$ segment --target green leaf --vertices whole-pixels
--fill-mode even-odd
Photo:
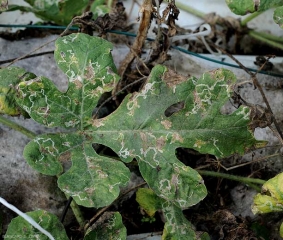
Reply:
[[[273,18],[276,23],[282,28],[283,28],[283,6],[276,8],[274,12]]]
[[[90,10],[93,14],[93,19],[95,19],[99,16],[104,15],[107,13],[109,13],[111,9],[106,5],[105,4],[105,0],[98,0],[94,1],[91,5]]]
[[[175,206],[175,205],[168,202],[164,202],[162,207],[164,214],[165,220],[165,224],[162,237],[162,240],[186,240],[190,239],[192,240],[197,239],[194,229],[190,222],[186,219],[182,212],[180,208]]]
[[[89,229],[84,238],[84,240],[94,240],[92,239],[101,240],[109,239],[113,240],[126,239],[127,234],[125,226],[123,224],[121,215],[117,212],[113,213],[114,212],[106,212],[101,216],[95,224]]]
[[[283,183],[282,185],[283,179],[283,173],[281,173],[269,180],[262,186],[262,194],[257,194],[254,199],[254,202],[252,207],[252,211],[254,214],[259,213],[265,213],[283,211]]]
[[[201,232],[199,236],[198,235],[198,240],[210,240],[211,239],[208,233],[204,232]]]
[[[2,12],[8,10],[8,0],[1,0],[0,3],[0,12]]]
[[[59,38],[56,42],[56,46],[55,59],[58,65],[61,69],[68,77],[69,83],[69,87],[66,93],[61,93],[50,80],[44,77],[39,77],[28,82],[22,82],[19,86],[19,91],[22,97],[18,101],[34,120],[40,123],[50,127],[60,126],[66,128],[80,128],[82,131],[86,125],[89,125],[92,118],[92,112],[96,105],[102,93],[111,91],[119,79],[111,54],[112,44],[100,38],[94,38],[84,34],[73,34],[63,38]]]
[[[280,227],[279,233],[282,238],[283,236],[283,222]]]
[[[25,220],[20,216],[13,219],[9,225],[5,237],[7,239],[32,239],[46,240],[50,239],[45,235],[41,233]],[[34,219],[40,226],[51,234],[56,239],[65,240],[69,240],[66,233],[64,227],[56,216],[52,214],[42,210],[37,210],[32,212],[27,213],[30,217]]]
[[[96,105],[102,93],[112,90],[119,78],[115,73],[116,69],[111,54],[112,45],[108,42],[100,38],[94,38],[84,34],[73,34],[57,40],[55,58],[59,66],[67,75],[69,79],[69,87],[66,93],[62,93],[56,89],[55,85],[47,78],[41,77],[19,85],[19,92],[21,96],[18,100],[19,104],[37,121],[48,126],[59,126],[67,128],[75,128],[83,130],[92,120],[92,112]],[[90,207],[94,206],[99,207],[110,204],[119,194],[119,186],[125,185],[128,181],[130,177],[130,173],[123,163],[113,159],[99,156],[92,148],[92,138],[80,130],[75,133],[48,134],[39,136],[27,145],[24,152],[24,155],[30,165],[38,171],[48,175],[57,175],[63,172],[63,166],[72,160],[72,166],[66,173],[59,177],[58,182],[59,187],[68,195],[72,196],[77,203],[84,206]]]
[[[136,199],[139,204],[151,218],[155,213],[155,212],[159,210],[163,210],[165,219],[165,224],[162,239],[168,239],[172,240],[174,239],[179,240],[186,239],[197,239],[197,237],[190,222],[186,219],[182,212],[182,209],[173,204],[170,203],[159,197],[150,189],[144,188],[140,188],[136,193]],[[200,239],[207,239],[207,235],[205,233]]]
[[[24,1],[28,3],[33,7],[28,10],[28,11],[32,11],[37,16],[42,19],[49,21],[51,21],[59,25],[65,25],[69,24],[73,17],[77,16],[82,14],[84,9],[87,5],[88,1],[86,0],[81,1],[73,0],[40,0],[42,1],[34,0],[26,0]]]
[[[15,100],[16,88],[16,86],[19,82],[28,80],[36,77],[34,74],[27,72],[23,69],[18,67],[9,67],[1,69],[0,70],[0,114],[8,114],[6,115],[16,116],[21,114],[25,114],[25,112],[18,105]]]
[[[19,97],[17,101],[31,116],[34,120],[49,126],[59,126],[67,128],[73,128],[73,132],[57,134],[40,135],[26,146],[24,156],[28,163],[43,174],[56,175],[63,172],[58,180],[59,186],[66,194],[73,197],[77,203],[86,206],[100,207],[108,204],[118,196],[119,186],[125,185],[129,178],[129,171],[122,162],[97,155],[92,148],[93,143],[102,144],[109,147],[116,152],[122,161],[127,163],[136,158],[141,173],[148,184],[159,197],[182,208],[186,208],[197,203],[205,197],[207,193],[201,177],[197,172],[179,161],[176,157],[175,152],[178,147],[191,148],[203,153],[213,154],[218,157],[224,157],[235,153],[242,154],[250,148],[266,145],[264,141],[257,141],[249,128],[250,122],[250,109],[242,106],[230,115],[223,115],[220,110],[232,94],[236,78],[229,70],[220,69],[205,73],[199,80],[193,77],[187,80],[162,66],[154,67],[143,88],[140,92],[127,96],[116,111],[103,119],[92,119],[92,112],[96,106],[99,98],[103,93],[112,90],[118,79],[111,55],[111,44],[102,39],[82,34],[71,34],[56,41],[55,59],[60,68],[66,73],[69,79],[69,90],[65,93],[60,93],[49,80],[41,77],[19,85]],[[165,111],[174,104],[183,102],[184,108],[170,116],[165,116]],[[65,163],[71,158],[72,165],[69,170]]]
[[[140,188],[139,188],[136,193],[136,200],[145,212],[151,217],[153,217],[156,211],[161,210],[163,201],[154,193],[152,189]]]
[[[104,5],[97,5],[99,6],[95,6],[95,9],[93,5],[91,8],[91,12],[93,12],[93,19],[95,19],[100,16],[105,15],[105,14],[110,12],[111,10],[108,6]]]
[[[274,7],[282,6],[283,4],[283,0],[263,0],[259,1],[255,0],[226,0],[226,3],[232,12],[238,15],[244,15],[258,11],[258,12],[267,10]]]

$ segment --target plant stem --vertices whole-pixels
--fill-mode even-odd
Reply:
[[[113,0],[108,0],[107,2],[107,6],[111,9],[113,4]]]
[[[202,170],[195,169],[202,175],[211,176],[216,177],[223,178],[227,179],[241,182],[247,184],[259,184],[263,185],[266,181],[261,179],[250,178],[246,177],[237,176],[229,174],[217,172]]]
[[[71,208],[74,214],[76,219],[80,226],[80,229],[84,229],[85,221],[85,220],[81,211],[80,210],[79,206],[76,204],[74,200],[73,200],[70,205]],[[66,195],[67,199],[69,198]]]
[[[250,30],[248,34],[252,37],[265,43],[273,47],[278,48],[282,50],[283,50],[283,45],[279,43],[266,38],[266,36],[258,32]]]
[[[258,192],[259,194],[261,191],[261,187],[259,187],[255,184],[249,183],[246,184],[251,188],[252,188]]]
[[[27,137],[32,139],[36,137],[36,134],[20,125],[0,115],[0,123],[1,123],[21,133],[27,136]]]
[[[204,14],[204,13],[189,6],[188,5],[177,2],[175,2],[176,6],[180,9],[184,11],[192,14],[200,18],[204,19],[206,14]]]
[[[258,16],[264,12],[255,12],[249,15],[244,19],[241,20],[241,26],[243,27],[247,25],[247,23]]]
[[[278,36],[273,35],[265,32],[258,32],[251,30],[251,32],[255,32],[254,33],[259,35],[263,37],[264,38],[274,41],[274,42],[283,43],[283,38]]]
[[[273,47],[279,48],[279,49],[283,50],[283,45],[279,42],[283,43],[283,39],[279,37],[272,35],[272,34],[257,32],[253,30],[249,30],[248,34],[254,38],[263,42]],[[205,19],[206,14],[198,10],[184,4],[176,2],[176,6],[180,9],[192,14],[196,16],[202,18],[200,19]],[[248,22],[263,12],[255,12],[243,20],[241,22],[241,26],[246,26],[247,22]],[[216,23],[220,24],[219,22]]]

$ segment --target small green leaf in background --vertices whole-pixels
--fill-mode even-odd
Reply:
[[[163,201],[153,192],[153,190],[145,188],[139,188],[136,193],[136,200],[139,204],[142,209],[151,217],[153,217],[156,211],[161,210]]]
[[[110,12],[111,9],[106,5],[105,4],[105,0],[96,0],[98,1],[94,1],[91,6],[90,10],[93,14],[93,19],[95,19],[100,16]]]
[[[283,28],[283,6],[276,8],[274,12],[273,18],[276,23],[282,28]]]
[[[26,12],[32,12],[38,17],[44,20],[53,22],[59,25],[68,25],[73,17],[81,15],[86,7],[89,1],[87,0],[63,0],[65,1],[59,0],[39,0],[41,1],[35,0],[24,0],[31,5],[29,6],[25,6],[13,5],[9,6],[9,11],[19,10]]]
[[[270,239],[270,235],[271,235],[270,229],[269,229],[261,223],[259,222],[253,222],[250,227],[259,239],[269,240]]]
[[[12,220],[8,227],[7,231],[4,238],[7,239],[29,239],[48,240],[47,236],[41,233],[30,224],[26,220],[19,216]],[[56,216],[52,214],[42,210],[37,210],[32,212],[27,213],[30,217],[34,219],[41,227],[47,231],[57,240],[68,240],[68,238],[63,225]]]
[[[226,0],[226,3],[232,12],[238,15],[244,15],[258,11],[263,11],[267,10],[271,8],[278,7],[283,5],[283,0],[263,0],[259,1],[255,0]]]
[[[123,224],[121,215],[117,212],[106,212],[101,216],[95,224],[90,227],[88,231],[85,235],[84,240],[109,240],[107,239],[116,240],[121,240],[126,239],[127,234],[127,230]]]
[[[257,194],[254,199],[254,202],[252,207],[252,211],[254,214],[259,213],[265,213],[283,211],[283,173],[280,173],[273,178],[267,181],[262,187],[262,194]]]
[[[8,10],[8,0],[1,0],[0,3],[0,12],[2,12]]]
[[[26,114],[23,109],[21,109],[15,101],[16,87],[17,84],[22,81],[26,81],[32,79],[36,77],[34,74],[26,72],[24,69],[17,67],[8,67],[6,68],[0,69],[0,114],[6,114],[12,116],[16,116],[22,114]]]

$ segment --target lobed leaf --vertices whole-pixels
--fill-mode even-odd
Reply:
[[[58,181],[59,187],[67,194],[75,199],[77,203],[86,206],[100,207],[108,204],[118,196],[118,186],[126,184],[129,178],[129,171],[122,162],[99,156],[92,148],[92,143],[98,143],[109,147],[116,152],[122,161],[126,163],[136,159],[143,177],[158,196],[180,208],[186,208],[197,203],[205,197],[207,193],[201,177],[197,172],[179,161],[176,157],[175,152],[178,147],[190,148],[219,157],[224,157],[236,153],[242,154],[250,148],[265,145],[265,142],[257,141],[249,128],[250,122],[250,109],[242,106],[230,115],[221,115],[221,109],[232,94],[236,78],[229,70],[219,69],[206,73],[199,79],[194,78],[186,79],[162,66],[155,66],[141,91],[127,96],[116,111],[102,119],[92,119],[92,113],[101,94],[112,89],[118,79],[111,55],[111,44],[102,39],[82,34],[72,34],[56,41],[55,59],[58,65],[67,75],[69,79],[69,90],[65,93],[60,93],[48,79],[42,77],[19,85],[19,97],[17,101],[24,109],[28,111],[33,119],[48,126],[59,126],[67,128],[74,128],[74,132],[43,135],[37,137],[26,146],[24,155],[28,163],[43,174],[56,175],[63,172]],[[184,107],[171,115],[165,114],[172,105],[178,103]],[[71,158],[72,164],[70,170],[64,166]]]
[[[19,216],[12,220],[8,227],[7,231],[4,238],[11,239],[33,239],[46,240],[49,238],[42,233],[41,233],[30,224],[26,220]],[[64,240],[68,240],[68,238],[63,225],[56,216],[52,214],[42,210],[38,210],[31,212],[27,213],[30,217],[34,219],[40,226],[51,234],[56,239]]]

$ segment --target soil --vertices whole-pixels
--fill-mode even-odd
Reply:
[[[184,211],[185,216],[194,226],[196,231],[209,233],[211,239],[223,239],[227,240],[238,239],[270,239],[279,240],[278,231],[279,226],[283,219],[282,213],[276,213],[254,216],[251,212],[249,207],[256,192],[248,187],[233,181],[211,177],[204,177],[204,181],[208,191],[208,196],[198,204]],[[5,197],[8,201],[25,211],[31,211],[37,208],[45,209],[60,216],[67,201],[56,187],[56,183],[54,178],[45,177],[31,170],[22,157],[22,149],[29,140],[13,130],[1,125],[1,145],[6,148],[1,154],[2,162],[6,164],[4,171],[8,171],[8,176],[1,173],[3,180],[2,184],[8,187],[1,189],[1,196]],[[253,151],[243,157],[235,156],[225,159],[217,159],[213,156],[200,154],[192,149],[177,149],[176,155],[184,164],[193,168],[203,168],[214,171],[226,172],[220,165],[232,167],[245,161],[262,157],[280,150],[277,139],[267,127],[262,129],[256,129],[256,136],[260,139],[269,140],[268,148]],[[162,214],[158,213],[151,220],[139,206],[135,199],[135,193],[133,192],[114,204],[106,211],[119,211],[122,216],[128,235],[144,233],[162,232],[164,224]],[[3,50],[0,61],[19,56],[29,49],[34,49],[36,45],[46,42],[62,31],[25,29],[14,33],[0,33]],[[274,55],[283,56],[283,51],[262,44],[242,34],[237,35],[237,41],[233,43],[229,41],[237,33],[229,31],[226,50],[232,54]],[[263,179],[269,179],[283,170],[283,160],[281,154],[270,162],[261,161],[231,170],[229,174],[241,176],[250,176]],[[181,72],[186,68],[182,61],[185,57],[181,53],[171,52],[165,37],[169,36],[167,31],[162,44],[158,45],[150,61],[146,63],[148,69],[157,63],[163,63]],[[50,54],[45,56],[37,57],[36,63],[26,58],[16,64],[34,72],[39,61],[44,63],[47,71],[34,73],[46,76],[52,79],[57,79],[56,84],[62,89],[66,89],[66,78],[56,68]],[[275,115],[281,126],[283,122],[282,107],[282,79],[275,78],[259,75],[259,80],[264,87],[272,81],[275,89],[266,87],[267,96],[271,101]],[[83,236],[70,210],[64,222],[70,239],[79,239]],[[113,36],[109,38],[116,43],[113,52],[114,58],[118,67],[123,66],[128,47],[122,46],[117,37]],[[262,104],[261,98],[252,85],[237,90],[246,101]],[[140,66],[139,71],[129,71],[129,66],[124,66],[127,70],[123,71],[125,84],[131,83],[140,77],[140,71],[147,76],[147,69]],[[20,117],[16,121],[39,133],[49,130]],[[8,49],[18,43],[8,41],[19,41],[26,46],[26,50],[12,56],[8,54]],[[212,67],[203,65],[202,60],[194,60],[190,57],[188,61],[193,61],[199,74]],[[196,53],[208,53],[198,40],[190,43]],[[81,208],[86,219],[90,219],[96,214],[97,209]],[[5,209],[1,207],[4,217],[4,232],[9,220],[15,216]],[[123,97],[108,104],[108,111],[115,109]],[[233,107],[233,99],[224,109],[222,112],[229,113]],[[142,179],[137,175],[131,183],[133,185],[141,183]],[[241,72],[239,78],[249,79],[248,75]],[[168,56],[161,55],[162,50],[171,55],[171,61]],[[18,176],[13,180],[8,177],[11,173]],[[51,45],[41,51],[54,50]],[[178,42],[179,47],[188,43],[186,42]],[[129,92],[138,90],[138,87],[127,90]],[[221,31],[228,34],[224,25]],[[128,43],[133,43],[133,39],[127,38]],[[174,26],[177,30],[177,35],[182,29]],[[145,39],[140,38],[141,45],[142,47]],[[255,59],[256,63],[261,65],[260,59]],[[48,189],[48,193],[43,193],[42,189]],[[31,197],[37,200],[31,204]],[[34,38],[42,38],[34,42]],[[102,148],[104,154],[108,151]],[[215,40],[216,35],[210,39]],[[13,146],[18,146],[15,151]],[[198,66],[202,66],[199,72]],[[22,49],[23,45],[18,48]]]

